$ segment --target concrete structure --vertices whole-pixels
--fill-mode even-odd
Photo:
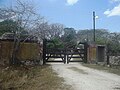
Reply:
[[[105,58],[106,54],[105,56],[106,52],[106,46],[102,45],[98,45],[92,44],[90,46],[89,44],[88,51],[88,62],[91,63],[105,62]]]

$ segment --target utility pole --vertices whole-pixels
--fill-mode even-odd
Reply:
[[[95,34],[95,21],[96,15],[95,17],[95,12],[93,10],[93,40],[95,44],[95,37],[96,39]]]

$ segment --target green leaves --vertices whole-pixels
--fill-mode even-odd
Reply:
[[[64,42],[64,46],[67,48],[71,48],[75,47],[77,43],[76,30],[73,28],[65,28],[64,31],[64,35],[62,37],[62,41]]]
[[[48,43],[47,46],[49,48],[64,48],[64,46],[61,40],[57,38],[55,38],[51,40],[53,42]]]
[[[17,29],[17,25],[16,22],[15,22],[12,20],[5,20],[1,22],[0,23],[0,36],[5,33],[8,32],[10,33]]]

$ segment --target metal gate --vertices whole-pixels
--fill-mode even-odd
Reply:
[[[54,43],[54,42],[50,40],[46,40],[46,38],[43,42],[43,64],[46,64],[48,62],[63,62],[64,64],[67,63],[67,64],[71,62],[82,62],[87,63],[87,43],[78,43],[82,45],[82,47],[80,48],[48,48],[47,45],[49,43]],[[57,59],[58,58],[58,60],[54,60]]]

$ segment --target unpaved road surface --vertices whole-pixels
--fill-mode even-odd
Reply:
[[[66,84],[71,85],[74,90],[120,90],[120,76],[106,72],[97,70],[82,66],[83,65],[75,63],[73,64],[51,64],[53,69],[53,71],[54,69],[56,73],[57,72],[59,76],[64,78]]]

